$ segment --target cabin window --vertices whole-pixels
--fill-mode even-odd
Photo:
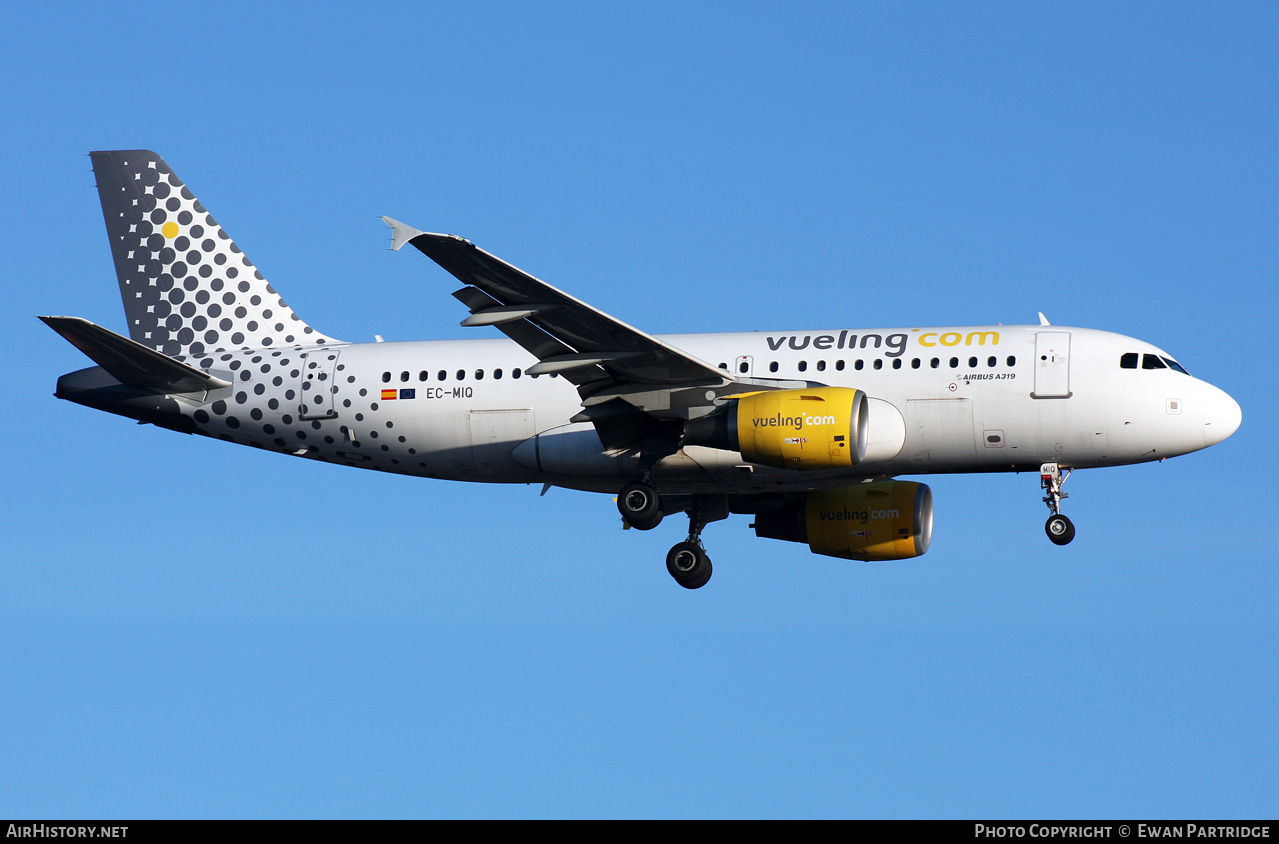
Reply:
[[[1121,355],[1120,362],[1120,367],[1126,369],[1136,369],[1138,366],[1138,354],[1134,352],[1132,352]]]
[[[930,361],[930,367],[934,369],[939,368],[940,364],[940,359],[934,357]]]
[[[978,365],[978,358],[972,355],[968,360],[968,364],[969,368],[976,368]]]
[[[522,370],[519,368],[515,368],[512,372],[512,378],[517,380],[521,378],[522,374]]]
[[[804,372],[807,368],[807,361],[800,361],[797,367],[799,372]]]
[[[494,370],[493,376],[495,380],[500,380],[503,376],[503,370],[500,368]]]
[[[385,383],[389,383],[391,380],[391,373],[389,371],[382,373],[382,381]]]
[[[902,368],[902,360],[899,358],[895,358],[892,363],[892,367],[896,370]]]
[[[430,374],[426,370],[419,371],[418,381],[424,382],[428,380]]]
[[[955,369],[959,367],[959,360],[956,356],[949,359],[949,364],[950,368]]]
[[[456,371],[456,380],[460,381],[464,380],[465,376],[465,371],[461,369]]]
[[[1009,356],[1006,361],[1007,366],[1012,367],[1016,366],[1016,360],[1015,356]]]
[[[837,361],[835,366],[836,370],[841,371],[845,370],[845,361],[842,359]]]
[[[859,371],[863,369],[864,365],[863,360],[859,359],[854,364],[854,369]]]
[[[990,356],[987,361],[987,365],[992,368],[997,365],[997,357],[993,356]]]
[[[1162,369],[1167,368],[1166,364],[1156,355],[1148,354],[1143,354],[1142,369],[1149,370]]]
[[[817,371],[825,371],[826,367],[826,361],[822,360],[817,362],[816,367]]]
[[[911,365],[913,369],[919,369],[921,365],[921,361],[917,358],[913,358]]]
[[[739,365],[739,372],[743,374],[747,373],[749,370],[749,363],[746,361],[742,361]]]
[[[882,359],[876,358],[873,363],[873,368],[876,370],[881,370],[883,365]]]
[[[484,376],[484,369],[477,369],[475,373],[475,380],[482,380]]]
[[[439,370],[437,374],[437,380],[441,381],[445,381],[447,377],[447,372],[444,370]]]
[[[775,373],[779,370],[779,365],[777,361],[772,361],[769,365],[769,371]]]
[[[400,375],[400,382],[408,382],[410,379],[410,373],[407,371],[402,371]]]
[[[721,370],[727,371],[728,370],[728,366],[726,362],[722,362],[718,364],[718,366]]]

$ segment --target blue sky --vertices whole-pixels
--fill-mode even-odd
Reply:
[[[1279,269],[1279,11],[1271,4],[447,4],[217,4],[57,4],[11,11],[0,37],[0,148],[12,166],[0,211],[6,418],[14,434],[1,494],[0,817],[606,817],[1274,817],[1279,806],[1279,580],[1274,563],[1274,282]],[[34,316],[66,313],[125,328],[87,151],[142,147],[160,152],[306,321],[343,340],[460,338],[453,280],[418,255],[391,252],[382,213],[427,230],[455,232],[632,324],[656,332],[1033,322],[1041,310],[1055,323],[1115,330],[1157,344],[1241,402],[1244,426],[1223,445],[1164,463],[1075,473],[1066,506],[1080,533],[1066,549],[1048,544],[1034,475],[935,477],[936,533],[928,555],[898,564],[850,564],[754,537],[743,516],[707,528],[716,577],[697,593],[675,587],[661,563],[681,524],[624,534],[608,496],[406,479],[301,461],[138,425],[51,398],[57,375],[88,364]]]

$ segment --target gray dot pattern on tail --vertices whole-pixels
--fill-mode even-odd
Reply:
[[[198,357],[234,349],[321,345],[338,341],[317,332],[298,317],[162,159],[149,151],[122,151],[91,154],[132,339],[175,357]]]

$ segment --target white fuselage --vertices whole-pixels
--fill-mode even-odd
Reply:
[[[1239,406],[1221,390],[1172,368],[1122,368],[1121,356],[1171,358],[1148,343],[1100,330],[1025,325],[962,327],[668,335],[660,339],[737,377],[814,382],[862,389],[870,399],[870,440],[865,461],[847,471],[798,472],[747,464],[738,453],[691,446],[665,458],[652,468],[653,481],[664,491],[777,491],[835,486],[871,477],[977,471],[1033,471],[1046,461],[1079,468],[1143,462],[1191,452],[1223,440],[1239,426]],[[637,454],[604,451],[591,423],[568,423],[583,408],[575,386],[559,376],[525,374],[536,359],[507,339],[331,345],[312,349],[267,349],[217,354],[210,371],[235,384],[204,404],[182,403],[202,433],[337,463],[427,477],[502,483],[547,483],[590,490],[614,491],[637,471]]]

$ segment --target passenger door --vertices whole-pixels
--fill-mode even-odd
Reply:
[[[1070,336],[1069,332],[1037,332],[1036,336],[1034,398],[1069,398],[1071,394],[1069,384],[1069,368]]]

